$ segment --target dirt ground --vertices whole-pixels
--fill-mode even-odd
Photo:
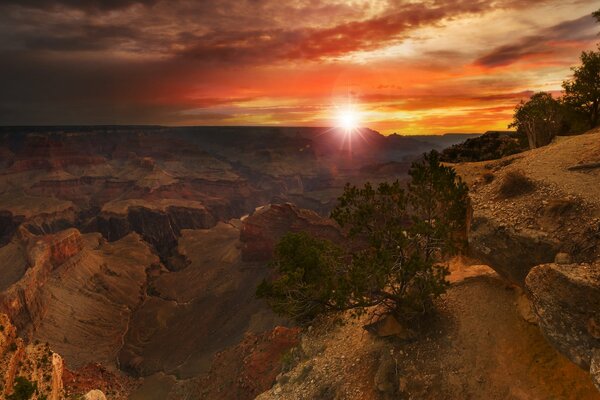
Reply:
[[[479,273],[469,274],[463,265],[451,288],[439,301],[438,312],[412,340],[378,338],[361,328],[367,319],[350,319],[344,316],[342,325],[337,325],[330,320],[322,321],[305,334],[300,346],[303,357],[289,372],[281,375],[274,387],[257,398],[261,400],[270,399],[458,399],[600,399],[600,394],[594,387],[588,375],[561,355],[545,341],[537,326],[525,321],[517,309],[518,291],[482,266],[475,266]],[[392,394],[381,392],[376,383],[380,361],[389,354],[394,364],[391,382]]]
[[[406,399],[600,399],[600,395],[593,385],[588,375],[566,359],[547,343],[536,326],[525,321],[516,309],[518,292],[497,278],[486,276],[465,281],[451,288],[440,303],[440,311],[426,338],[396,348],[399,374]]]

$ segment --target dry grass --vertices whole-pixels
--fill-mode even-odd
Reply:
[[[487,172],[482,175],[483,182],[487,184],[491,183],[495,178],[495,176],[494,174],[490,172]]]
[[[524,175],[523,172],[517,171],[511,171],[505,175],[501,184],[498,191],[498,197],[503,199],[515,197],[523,195],[535,191],[535,186],[534,182]]]
[[[562,217],[576,210],[579,203],[575,200],[567,199],[558,199],[556,200],[551,200],[545,210],[545,214],[550,217],[555,218]]]

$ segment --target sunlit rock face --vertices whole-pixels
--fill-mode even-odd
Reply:
[[[600,177],[599,169],[583,172],[572,167],[578,165],[584,165],[595,160],[600,149],[599,132],[593,131],[587,134],[565,138],[542,148],[494,161],[458,164],[455,169],[469,184],[471,205],[473,210],[469,235],[469,243],[472,254],[489,265],[505,278],[524,288],[526,275],[534,266],[553,262],[557,253],[566,253],[576,262],[591,262],[600,257],[600,191],[596,190]],[[501,192],[509,176],[514,173],[522,175],[532,183],[532,190],[506,197]]]
[[[457,165],[457,171],[469,183],[473,215],[469,235],[470,253],[488,264],[503,277],[524,289],[533,306],[534,320],[548,341],[571,361],[590,373],[597,386],[599,381],[599,352],[600,266],[598,262],[600,256],[600,169],[584,167],[596,163],[600,152],[600,131],[596,129],[579,136],[561,138],[547,146],[495,161]],[[527,191],[520,191],[521,187],[510,187],[511,196],[505,196],[510,174],[518,174],[531,182]]]
[[[114,243],[107,243],[96,233],[82,235],[75,229],[69,229],[55,234],[31,238],[26,245],[14,243],[12,258],[24,260],[28,266],[20,279],[7,288],[2,294],[2,311],[7,313],[18,325],[22,333],[29,332],[29,336],[41,341],[49,343],[66,358],[72,367],[78,367],[91,362],[101,362],[107,365],[114,365],[116,354],[122,343],[119,338],[125,333],[131,312],[140,304],[146,282],[146,269],[160,261],[135,232]]]
[[[28,343],[18,336],[16,328],[6,314],[0,314],[0,358],[0,381],[2,385],[0,395],[3,399],[14,394],[13,387],[17,378],[33,382],[37,385],[37,393],[47,399],[56,400],[65,398],[65,392],[63,386],[63,379],[64,363],[62,357],[53,351],[48,344],[38,343]]]
[[[592,374],[595,384],[600,388],[598,367],[600,348],[600,263],[588,264],[547,264],[536,266],[529,274],[526,279],[527,287],[531,293],[535,311],[539,318],[539,325],[542,331],[551,343],[572,361]]]

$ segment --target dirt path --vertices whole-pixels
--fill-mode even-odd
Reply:
[[[423,399],[600,399],[600,395],[592,384],[589,376],[561,355],[546,342],[536,326],[523,320],[516,308],[517,292],[497,278],[487,276],[466,281],[450,289],[443,299],[440,315],[431,330],[431,336],[405,346],[399,346],[398,366],[407,398]]]
[[[525,321],[516,309],[518,293],[483,267],[476,266],[484,275],[476,276],[463,272],[467,279],[454,284],[439,302],[440,313],[429,323],[428,329],[418,335],[418,339],[411,342],[376,338],[362,329],[363,321],[347,319],[345,325],[335,326],[330,323],[318,325],[303,339],[301,347],[306,355],[291,371],[281,376],[271,390],[261,395],[257,399],[358,399],[373,400],[386,398],[377,389],[375,381],[382,354],[391,354],[396,363],[396,377],[391,383],[399,388],[397,394],[387,398],[416,399],[570,399],[576,400],[600,399],[600,395],[594,387],[588,375],[563,357],[546,342],[536,326]]]

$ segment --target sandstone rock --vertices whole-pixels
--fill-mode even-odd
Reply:
[[[469,244],[471,255],[487,264],[505,278],[522,287],[525,283],[525,279],[531,268],[537,265],[554,261],[552,255],[558,251],[560,245],[542,232],[529,229],[524,229],[517,231],[509,227],[503,226],[499,220],[480,216],[473,219],[469,236]]]
[[[233,399],[248,400],[253,399],[261,393],[269,389],[281,371],[282,357],[285,353],[298,344],[299,340],[299,329],[277,326],[273,330],[258,334],[247,334],[239,344],[216,354],[209,374],[202,379],[203,390],[207,399]],[[277,385],[275,389],[279,387],[281,392],[281,386]]]
[[[549,341],[562,353],[575,363],[586,370],[590,369],[594,356],[600,348],[598,337],[597,323],[600,319],[600,262],[591,264],[546,264],[537,266],[531,270],[526,280],[527,287],[531,293],[535,312],[538,317],[540,328]],[[597,365],[594,361],[594,373],[597,373]]]
[[[416,336],[415,332],[399,323],[397,319],[392,314],[388,314],[371,324],[363,326],[364,329],[380,337],[389,337],[393,336],[399,339],[404,340],[412,339]]]
[[[118,240],[134,230],[157,249],[162,259],[166,261],[177,241],[182,229],[202,229],[209,228],[215,225],[216,221],[201,202],[172,199],[163,199],[155,201],[150,201],[139,199],[121,200],[107,203],[96,219],[96,229],[106,238],[110,241]]]
[[[304,231],[321,238],[327,239],[335,243],[340,243],[343,239],[340,229],[332,220],[322,217],[310,210],[301,209],[290,203],[284,204],[273,204],[259,208],[251,215],[243,220],[243,227],[239,238],[243,242],[242,257],[244,261],[265,261],[271,259],[273,251],[279,239],[288,232],[297,232]]]
[[[376,373],[375,372],[374,383],[378,391],[382,393],[385,399],[392,399],[397,390],[396,379],[396,364],[394,359],[388,352],[384,352],[380,357]]]
[[[153,291],[132,315],[119,356],[120,366],[132,373],[146,376],[159,371],[184,377],[192,377],[207,370],[215,353],[226,349],[244,339],[245,332],[261,332],[268,331],[285,322],[273,314],[262,301],[258,300],[255,295],[257,285],[266,277],[269,271],[267,267],[245,264],[241,259],[240,230],[231,225],[221,222],[211,229],[182,230],[176,250],[189,264],[185,269],[161,273],[150,281]]]
[[[107,400],[107,399],[103,392],[99,390],[95,389],[94,389],[85,394],[83,397],[84,400]]]
[[[595,386],[600,390],[600,350],[596,348],[593,352],[591,360],[590,369],[590,374],[592,378],[592,380]]]
[[[563,265],[566,264],[570,264],[572,261],[570,255],[567,253],[566,253],[561,252],[556,254],[554,262],[555,264],[559,264]]]
[[[75,229],[69,229],[56,234],[30,238],[30,243],[20,248],[29,266],[23,276],[0,294],[0,310],[8,314],[24,335],[30,335],[43,342],[47,342],[64,357],[70,366],[77,367],[93,361],[101,361],[109,365],[115,362],[117,350],[123,345],[116,338],[120,337],[127,331],[130,315],[141,300],[142,288],[146,282],[146,269],[159,260],[137,234],[131,234],[116,242],[111,243],[101,242],[99,234],[81,234]]]
[[[533,324],[537,324],[537,316],[534,311],[532,303],[527,294],[521,291],[517,299],[517,310],[523,319],[528,322]]]
[[[36,382],[37,386],[38,399],[43,397],[52,400],[60,400],[65,398],[62,382],[64,365],[61,356],[51,351],[47,345],[39,343],[35,344],[29,343],[16,335],[16,329],[6,314],[0,314],[0,399],[11,393],[16,377],[23,377],[31,382]]]

